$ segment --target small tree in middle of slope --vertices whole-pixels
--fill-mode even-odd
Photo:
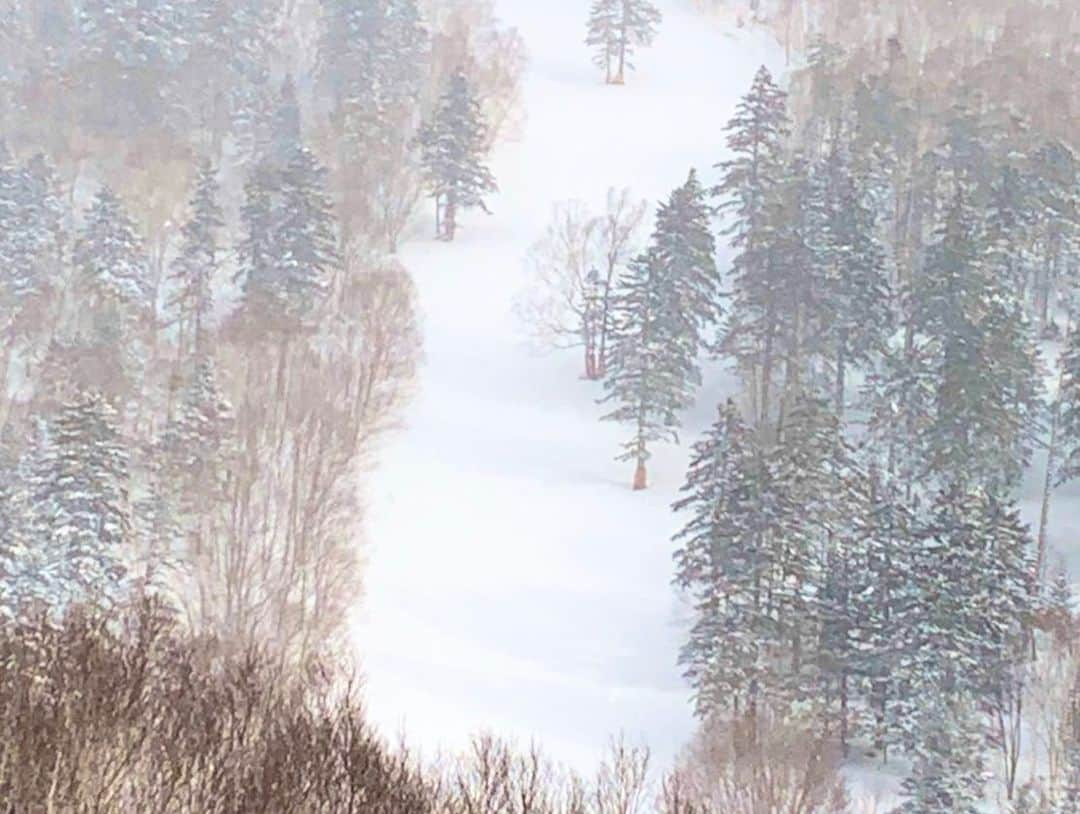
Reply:
[[[595,49],[594,63],[605,70],[606,84],[623,84],[625,80],[625,69],[634,67],[629,61],[636,47],[651,45],[662,17],[658,9],[648,0],[595,0],[591,6],[586,43]]]
[[[618,400],[620,407],[603,418],[635,425],[636,430],[619,460],[635,460],[634,489],[645,489],[649,442],[669,438],[676,441],[680,410],[689,406],[702,377],[696,359],[704,343],[701,332],[718,317],[720,277],[715,266],[714,243],[709,227],[705,193],[692,170],[688,178],[659,208],[650,250],[633,262],[616,287],[613,297],[615,317],[613,350],[602,362],[607,371],[605,401]]]
[[[435,199],[437,237],[451,242],[456,234],[458,210],[477,206],[485,210],[484,195],[498,191],[495,179],[483,160],[487,149],[487,126],[479,104],[464,72],[459,69],[452,77],[431,122],[425,125],[419,135],[422,167],[431,197]]]
[[[651,442],[667,439],[678,441],[679,411],[692,404],[694,390],[700,381],[688,319],[678,307],[658,251],[653,249],[634,260],[619,281],[615,296],[616,334],[604,384],[607,394],[601,402],[615,401],[619,406],[603,417],[633,426],[633,436],[624,443],[624,451],[617,460],[635,461],[634,490],[646,489],[647,483],[646,464],[650,456],[648,447]]]

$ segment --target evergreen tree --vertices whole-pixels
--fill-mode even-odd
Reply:
[[[25,164],[17,164],[0,146],[0,299],[5,317],[3,327],[8,332],[26,329],[25,321],[34,311],[31,306],[57,287],[61,221],[63,213],[52,172],[41,158],[37,158]]]
[[[60,609],[70,602],[87,601],[109,603],[119,599],[124,591],[131,530],[128,500],[129,452],[119,430],[117,413],[100,394],[84,393],[67,403],[49,423],[48,436],[30,483],[31,528],[27,545],[34,572],[28,575],[29,597]]]
[[[1056,481],[1058,485],[1068,482],[1080,476],[1080,325],[1074,325],[1069,333],[1066,347],[1061,360],[1061,387],[1057,395],[1059,414],[1059,430],[1062,453],[1061,462],[1056,473]]]
[[[100,190],[89,212],[74,248],[73,260],[75,268],[74,287],[81,305],[75,313],[71,341],[76,350],[97,356],[101,378],[81,374],[77,367],[71,370],[85,386],[104,387],[111,399],[126,399],[135,393],[142,371],[153,323],[155,290],[143,244],[131,219],[114,193],[106,187]]]
[[[846,487],[850,467],[849,454],[841,439],[839,422],[823,400],[805,392],[795,398],[768,456],[772,484],[774,562],[778,565],[770,597],[776,608],[776,620],[785,644],[785,693],[789,699],[806,700],[813,698],[819,689],[822,675],[814,651],[824,640],[837,648],[827,679],[834,682],[842,704],[845,678],[850,671],[852,633],[848,608],[851,580],[849,554],[837,532],[858,509],[849,499]],[[832,582],[826,583],[826,569],[831,569]]]
[[[223,214],[217,202],[218,190],[215,170],[207,161],[200,166],[190,205],[190,218],[181,229],[181,246],[170,275],[173,288],[168,304],[179,332],[178,351],[181,359],[196,356],[205,351],[205,333],[213,305],[213,284],[219,269],[219,233],[224,225]]]
[[[898,679],[902,640],[897,618],[917,600],[912,561],[914,518],[906,506],[895,479],[887,476],[874,461],[866,471],[856,471],[848,485],[859,504],[859,510],[852,514],[848,532],[839,532],[849,539],[847,575],[848,599],[846,620],[850,620],[850,671],[863,685],[874,746],[885,756],[896,740],[898,718],[910,705],[911,697],[901,695],[907,688]]]
[[[694,391],[701,379],[695,356],[693,317],[683,311],[666,268],[655,247],[633,261],[619,280],[614,295],[615,321],[614,340],[604,382],[606,393],[601,402],[615,402],[617,407],[602,418],[628,424],[634,433],[617,460],[635,461],[634,489],[645,489],[647,484],[646,464],[650,456],[649,444],[662,440],[676,440],[680,421],[679,412],[692,404]]]
[[[935,693],[964,693],[974,699],[991,699],[999,691],[1011,665],[1021,658],[1024,625],[1031,619],[1034,608],[1031,541],[1016,509],[983,490],[950,486],[938,493],[931,516],[916,537],[911,571],[916,590],[915,599],[897,621],[903,636],[898,674],[923,696]]]
[[[775,562],[767,545],[771,534],[768,496],[771,482],[760,448],[732,400],[719,408],[717,421],[694,446],[682,497],[673,505],[676,512],[689,514],[689,519],[673,540],[677,543],[675,583],[693,599],[694,616],[688,639],[681,649],[680,662],[694,690],[697,713],[704,718],[718,710],[753,711],[761,696],[774,685],[769,657],[776,649],[775,627],[770,602],[770,579]]]
[[[728,218],[726,230],[737,253],[732,265],[733,301],[724,333],[722,349],[737,362],[749,385],[754,422],[762,426],[773,415],[772,386],[780,352],[778,335],[780,315],[775,297],[783,291],[779,281],[779,229],[789,213],[777,218],[777,191],[786,175],[782,146],[787,133],[786,95],[775,85],[768,70],[763,67],[756,74],[751,90],[740,102],[735,115],[727,126],[727,145],[733,157],[719,166],[724,176],[715,191],[722,199],[721,210]]]
[[[107,187],[103,187],[98,193],[92,206],[86,216],[85,223],[75,247],[73,259],[83,291],[90,299],[89,306],[112,304],[120,306],[125,314],[134,317],[145,314],[150,305],[153,293],[142,242],[134,224],[116,195]]]
[[[982,756],[982,739],[979,735],[973,703],[969,700],[930,696],[924,699],[924,708],[918,717],[918,745],[915,751],[912,773],[904,782],[903,788],[908,800],[899,810],[903,814],[978,814],[981,808],[985,775]]]
[[[884,250],[877,238],[878,225],[874,202],[870,196],[868,179],[859,176],[843,143],[838,136],[828,157],[816,174],[812,196],[818,228],[814,248],[816,262],[822,266],[816,318],[819,345],[833,374],[834,409],[841,418],[846,408],[849,367],[868,367],[883,354],[894,323]]]
[[[626,70],[634,67],[631,61],[634,52],[637,48],[650,46],[654,40],[662,17],[660,12],[650,0],[593,0],[589,16],[586,43],[595,50],[594,63],[605,71],[606,84],[624,84]]]
[[[323,28],[319,49],[319,79],[332,98],[336,143],[336,175],[340,185],[341,217],[344,227],[350,234],[355,226],[375,234],[395,188],[396,178],[403,172],[410,172],[414,157],[411,143],[416,133],[418,112],[429,58],[430,37],[421,19],[416,0],[322,0]]]
[[[653,241],[657,260],[664,268],[663,275],[668,279],[680,309],[691,317],[692,341],[696,349],[705,346],[704,333],[716,324],[721,316],[721,293],[722,279],[715,262],[715,243],[710,226],[710,212],[705,193],[698,180],[696,171],[691,170],[685,183],[673,191],[667,202],[661,204],[657,212]]]
[[[265,158],[276,168],[284,168],[293,158],[295,152],[303,146],[301,113],[294,80],[289,74],[282,84],[279,100],[272,117],[267,148]]]
[[[190,517],[206,509],[208,499],[219,499],[224,496],[233,420],[233,409],[218,386],[215,364],[209,357],[199,361],[190,377],[178,415],[166,428],[159,443],[159,454],[162,460],[162,472],[180,497],[180,509]]]
[[[458,213],[463,209],[478,207],[487,212],[483,196],[497,191],[495,180],[485,163],[487,127],[479,103],[463,70],[459,69],[452,75],[448,88],[441,98],[433,117],[420,131],[421,163],[430,194],[436,202],[437,237],[451,242],[456,234]]]
[[[323,0],[323,28],[320,44],[320,76],[330,91],[343,122],[344,134],[362,149],[376,151],[385,146],[381,140],[392,136],[389,130],[402,106],[417,102],[421,88],[428,36],[423,26],[416,0]]]
[[[300,147],[295,150],[287,166],[280,171],[265,163],[255,168],[246,185],[246,199],[242,214],[246,233],[240,247],[245,311],[250,315],[262,315],[261,325],[288,332],[304,325],[329,290],[339,261],[336,246],[336,229],[330,200],[326,190],[326,171],[307,148]]]
[[[911,291],[916,353],[922,356],[931,372],[935,394],[930,418],[920,441],[927,473],[947,477],[962,477],[989,484],[1008,485],[1015,483],[1031,454],[1038,406],[1039,377],[1037,353],[1021,306],[1006,283],[993,274],[985,255],[984,234],[967,184],[957,181],[935,240],[928,249],[926,262]]]

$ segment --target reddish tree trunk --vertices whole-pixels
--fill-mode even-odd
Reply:
[[[636,491],[645,490],[647,487],[647,471],[644,462],[640,461],[637,464],[633,481],[633,489]]]

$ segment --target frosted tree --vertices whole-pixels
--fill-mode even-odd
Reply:
[[[712,330],[722,317],[721,300],[722,279],[715,262],[715,242],[710,225],[711,213],[706,196],[695,171],[691,170],[685,183],[672,192],[668,200],[658,208],[653,236],[653,246],[681,310],[690,317],[692,333],[684,339],[693,343],[695,354],[707,344],[706,332]]]
[[[347,237],[358,228],[387,240],[392,251],[405,219],[415,203],[418,191],[414,152],[411,147],[430,49],[428,33],[422,23],[416,0],[323,0],[323,30],[319,47],[319,74],[333,101],[333,120],[337,138],[336,175],[340,183],[341,221]]]
[[[460,210],[477,207],[487,211],[484,196],[497,191],[495,179],[484,161],[487,153],[486,124],[480,105],[463,70],[459,70],[453,74],[433,116],[419,134],[422,167],[429,192],[436,204],[436,234],[442,240],[453,241],[458,224]]]
[[[574,201],[557,204],[545,233],[530,249],[526,262],[531,272],[530,287],[515,304],[515,311],[527,325],[535,340],[542,346],[584,347],[584,376],[590,380],[604,377],[613,317],[612,294],[617,274],[634,252],[646,207],[645,201],[635,202],[627,189],[617,192],[613,189],[608,191],[606,211],[595,217],[581,203]]]
[[[858,502],[859,510],[853,513],[846,531],[839,532],[847,539],[848,587],[850,591],[847,610],[855,621],[852,634],[855,641],[851,658],[851,672],[865,683],[864,689],[870,720],[869,728],[876,749],[885,757],[895,741],[897,716],[904,714],[907,689],[898,679],[899,640],[898,609],[909,607],[916,601],[916,587],[910,577],[913,571],[913,528],[915,519],[907,507],[897,481],[886,474],[875,461],[864,471],[855,472],[848,485]]]
[[[229,553],[221,544],[230,469],[236,449],[234,411],[217,383],[216,364],[206,356],[196,363],[188,378],[176,416],[167,425],[155,447],[151,477],[152,489],[149,496],[153,517],[162,526],[155,537],[145,539],[143,549],[148,574],[182,565],[180,584],[189,588],[178,592],[177,600],[182,605],[205,603],[205,571],[215,559]],[[191,617],[198,618],[207,616],[204,609]]]
[[[894,322],[884,248],[877,238],[877,216],[868,181],[853,165],[844,145],[837,139],[828,157],[815,173],[812,205],[817,207],[816,262],[821,265],[821,282],[815,318],[820,327],[819,345],[825,362],[832,370],[835,413],[843,417],[847,403],[849,371],[853,368],[865,368],[878,359],[886,347]]]
[[[912,772],[902,785],[908,801],[898,810],[904,814],[977,814],[981,811],[985,773],[982,757],[982,739],[979,734],[973,701],[964,698],[953,700],[930,696],[925,699],[925,708],[918,717],[918,745],[915,751]]]
[[[307,148],[297,147],[288,163],[280,173],[265,163],[255,168],[246,185],[246,198],[242,213],[245,232],[240,248],[243,283],[243,312],[271,330],[291,332],[305,325],[330,288],[340,261],[337,251],[336,228],[331,202],[326,189],[326,171]]]
[[[604,70],[606,84],[624,84],[626,69],[633,69],[632,58],[636,48],[651,46],[663,17],[654,4],[648,0],[594,0],[590,10],[586,43],[595,50],[594,63]]]
[[[603,403],[614,402],[616,408],[602,418],[626,424],[633,433],[618,460],[635,462],[634,490],[646,489],[650,443],[663,440],[677,440],[681,411],[691,404],[701,377],[695,357],[693,316],[682,311],[663,261],[654,248],[632,261],[618,282],[614,296],[615,320],[614,340],[608,364]]]
[[[693,623],[679,659],[694,690],[696,711],[703,718],[720,709],[753,714],[763,694],[775,684],[768,655],[775,651],[777,642],[771,604],[771,577],[775,564],[770,547],[770,476],[752,432],[743,419],[731,400],[719,408],[717,419],[701,440],[695,443],[681,498],[674,505],[674,510],[688,518],[673,540],[677,543],[675,583],[690,596],[694,610]]]
[[[128,397],[133,394],[142,374],[153,317],[155,292],[143,243],[132,220],[115,194],[107,187],[100,189],[88,213],[74,248],[75,288],[80,298],[80,306],[73,315],[71,333],[74,344],[87,354],[98,357],[93,366],[82,371],[84,384],[103,389],[111,396]]]
[[[119,431],[119,416],[102,395],[83,392],[65,405],[49,423],[48,436],[30,486],[30,536],[27,543],[37,567],[31,576],[33,597],[60,608],[72,601],[114,602],[123,596],[131,532],[128,498],[129,458],[127,444]]]
[[[225,488],[225,469],[233,423],[233,411],[217,383],[216,367],[211,358],[204,358],[197,363],[188,381],[177,417],[166,427],[159,444],[165,472],[183,497],[183,509],[190,514],[196,514],[206,506],[204,498],[222,498]]]
[[[786,175],[783,147],[787,132],[786,95],[775,84],[768,70],[762,67],[757,73],[750,91],[739,103],[735,115],[727,126],[727,145],[733,157],[718,166],[724,175],[714,192],[721,198],[721,210],[727,218],[725,231],[737,253],[732,266],[733,295],[722,346],[724,352],[735,360],[747,383],[754,423],[764,424],[773,414],[773,386],[778,365],[780,321],[776,298],[783,291],[778,279],[778,249],[774,214],[776,194]]]
[[[983,230],[965,181],[957,179],[933,243],[928,247],[925,267],[914,282],[911,291],[915,352],[930,371],[935,398],[929,421],[919,440],[928,472],[949,477],[965,477],[1001,485],[1014,484],[1031,453],[1039,400],[1039,366],[1037,354],[1021,304],[1003,281],[993,274],[984,252]]]
[[[1059,425],[1058,429],[1062,453],[1061,462],[1056,473],[1056,478],[1059,485],[1080,477],[1080,326],[1073,326],[1067,339],[1067,345],[1061,360],[1062,371],[1060,391],[1057,395],[1059,415]]]
[[[806,700],[813,697],[821,685],[822,672],[812,653],[821,641],[835,647],[836,666],[825,671],[842,706],[846,704],[853,638],[847,600],[841,595],[850,593],[853,577],[846,549],[845,519],[863,509],[848,496],[849,454],[841,439],[840,424],[825,400],[807,392],[795,395],[768,455],[770,471],[771,544],[777,571],[770,598],[775,608],[777,628],[784,644],[784,683],[778,687],[789,699]],[[826,584],[826,571],[837,580]],[[831,614],[827,630],[824,616]]]
[[[896,621],[900,633],[896,676],[914,690],[910,703],[915,704],[928,695],[964,695],[991,708],[1013,689],[1009,684],[1013,668],[1023,660],[1024,622],[1033,613],[1035,599],[1031,539],[1014,506],[981,489],[951,486],[939,491],[929,517],[915,535],[911,565],[912,602],[904,603]],[[965,586],[962,594],[954,590],[957,585]]]
[[[62,237],[61,222],[65,209],[61,203],[52,172],[42,159],[36,158],[24,164],[17,164],[0,146],[0,315],[0,336],[3,340],[0,350],[0,381],[8,392],[10,364],[18,350],[37,350],[55,323],[54,305],[57,301],[62,287]],[[8,407],[6,398],[0,400],[0,427],[4,424]]]
[[[141,239],[137,233],[134,223],[115,194],[105,186],[98,193],[92,206],[86,215],[85,223],[75,247],[73,259],[81,285],[90,298],[89,307],[112,305],[120,307],[125,314],[136,317],[147,311],[153,292]]]
[[[189,218],[181,230],[181,245],[170,274],[172,289],[167,305],[178,331],[178,355],[181,360],[199,355],[206,350],[206,332],[213,305],[213,288],[220,264],[220,233],[224,225],[223,214],[218,202],[218,187],[215,170],[207,161],[200,166],[189,208]]]

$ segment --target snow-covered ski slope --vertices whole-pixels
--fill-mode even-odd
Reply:
[[[467,212],[455,244],[434,242],[431,210],[424,211],[401,253],[418,286],[426,358],[419,374],[418,393],[374,472],[367,523],[369,565],[355,639],[366,677],[369,715],[389,735],[401,733],[426,751],[456,748],[481,729],[540,742],[552,756],[584,770],[592,769],[609,736],[622,732],[651,746],[659,763],[667,763],[692,730],[688,693],[675,664],[682,631],[679,606],[670,585],[673,518],[669,508],[683,477],[690,441],[697,437],[733,384],[716,368],[709,370],[696,408],[686,418],[683,445],[658,448],[651,466],[652,489],[642,494],[630,491],[631,467],[614,461],[623,430],[599,420],[598,385],[580,380],[582,361],[575,350],[537,356],[511,308],[527,281],[522,259],[547,224],[553,202],[577,198],[600,211],[608,188],[628,186],[653,207],[696,166],[710,184],[725,153],[722,129],[761,63],[784,75],[782,50],[767,34],[711,22],[678,0],[661,2],[665,17],[656,46],[640,53],[626,87],[605,87],[583,42],[586,0],[497,0],[504,23],[519,28],[529,50],[522,135],[497,147],[492,166],[503,191],[488,202],[493,213]],[[1080,531],[1080,486],[1056,495],[1051,517],[1051,544],[1077,553]],[[1044,463],[1040,457],[1025,484],[1023,508],[1026,521],[1037,524]],[[854,769],[866,790],[894,783]]]
[[[524,81],[524,123],[521,136],[498,147],[492,165],[502,191],[488,202],[493,214],[469,212],[453,245],[432,241],[429,210],[401,253],[418,286],[425,355],[415,399],[380,460],[368,506],[369,567],[356,639],[363,665],[370,716],[389,734],[403,733],[424,751],[461,746],[470,734],[484,729],[540,743],[558,760],[591,770],[611,734],[647,742],[663,762],[685,741],[691,727],[688,693],[675,666],[680,633],[677,604],[670,585],[673,520],[669,509],[685,470],[687,447],[659,449],[652,468],[653,489],[642,494],[630,491],[631,467],[614,461],[622,430],[599,420],[598,385],[580,380],[581,354],[570,350],[542,356],[529,347],[511,304],[527,281],[521,260],[547,224],[553,202],[577,197],[600,211],[608,188],[627,186],[652,206],[697,167],[709,182],[723,153],[723,126],[761,63],[781,68],[780,50],[763,34],[724,30],[675,2],[662,3],[665,20],[655,47],[641,53],[626,87],[605,87],[583,42],[587,4],[581,0],[499,0],[499,15],[523,35],[531,58]],[[709,420],[721,384],[710,381],[688,426],[688,441]]]

